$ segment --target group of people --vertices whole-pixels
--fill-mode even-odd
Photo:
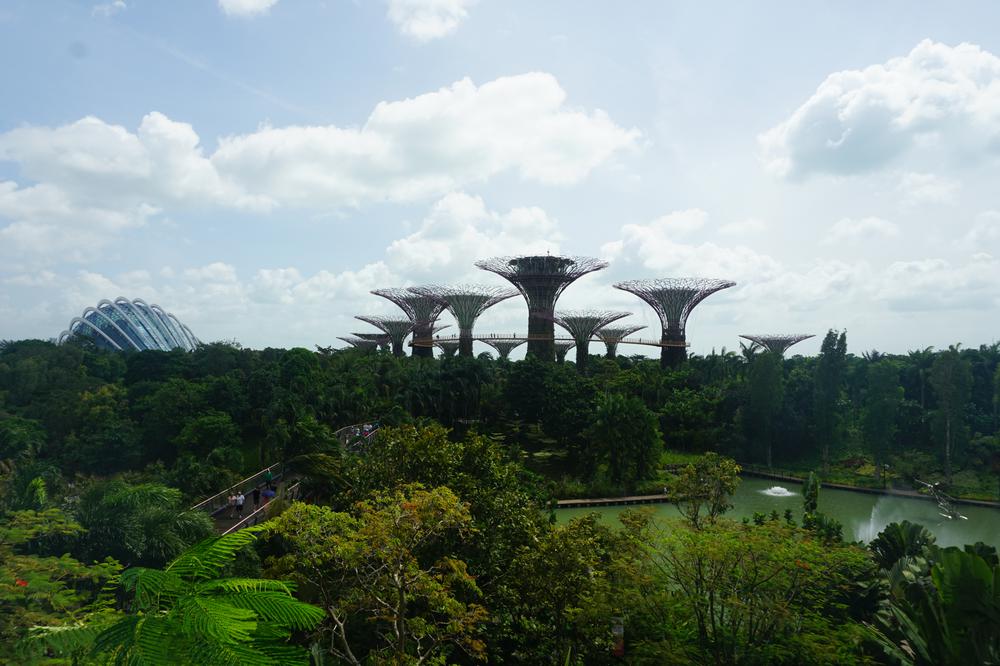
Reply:
[[[265,473],[264,478],[264,484],[259,484],[254,487],[251,493],[253,508],[252,513],[257,511],[261,504],[261,497],[266,505],[276,494],[273,484],[273,476],[269,468]],[[247,499],[242,490],[235,488],[230,490],[228,498],[229,517],[232,519],[243,517],[244,508]]]

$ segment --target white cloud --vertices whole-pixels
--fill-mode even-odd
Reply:
[[[102,3],[93,6],[91,11],[92,15],[109,17],[128,8],[125,0],[111,0],[110,2]]]
[[[928,173],[909,172],[902,175],[897,189],[902,195],[902,204],[910,206],[918,206],[924,204],[946,204],[953,203],[960,188],[960,182]]]
[[[378,104],[362,127],[312,126],[264,127],[250,134],[223,138],[215,152],[207,156],[193,127],[154,111],[143,118],[136,133],[90,116],[61,127],[22,127],[0,134],[0,160],[14,162],[34,185],[22,186],[10,181],[0,183],[0,235],[14,247],[62,259],[83,261],[125,229],[141,225],[156,212],[188,207],[219,206],[262,213],[281,205],[326,210],[385,200],[405,201],[442,195],[464,185],[478,183],[509,170],[530,181],[561,185],[575,184],[618,152],[634,148],[639,132],[618,127],[600,110],[588,112],[566,106],[566,94],[552,75],[535,73],[503,78],[478,86],[466,79],[432,93],[405,100]]]
[[[824,238],[823,242],[829,244],[847,241],[880,239],[898,237],[900,228],[895,223],[876,217],[866,217],[858,219],[843,218],[832,225]]]
[[[92,259],[122,231],[143,226],[159,210],[144,203],[121,204],[118,208],[105,207],[95,203],[81,202],[56,185],[42,184],[20,188],[11,181],[0,181],[0,219],[8,219],[10,223],[0,228],[0,258],[8,262],[33,260],[41,258],[58,258],[65,261],[86,261]]]
[[[489,280],[489,274],[474,268],[471,264],[475,258],[512,253],[558,252],[562,236],[557,222],[549,217],[544,210],[534,207],[515,208],[506,213],[490,212],[481,198],[462,193],[450,193],[436,203],[417,231],[392,243],[387,249],[386,255],[389,266],[395,271],[417,282],[432,278],[436,281],[462,279]]]
[[[954,47],[925,39],[908,54],[862,70],[846,70],[829,75],[812,96],[785,121],[759,136],[764,162],[770,170],[781,176],[800,177],[816,173],[853,174],[880,168],[911,151],[941,151],[947,154],[969,157],[995,153],[1000,146],[1000,59],[976,45],[964,43]]]
[[[224,138],[211,160],[216,168],[248,189],[282,202],[297,205],[353,206],[371,200],[410,200],[439,195],[506,171],[515,171],[525,179],[548,184],[573,184],[618,152],[635,146],[639,132],[618,127],[600,110],[589,112],[566,108],[566,94],[554,77],[543,72],[496,79],[479,87],[466,78],[438,91],[405,100],[379,103],[361,128],[309,127],[263,128],[251,134]]]
[[[750,236],[766,232],[770,226],[766,222],[760,219],[751,217],[746,219],[725,224],[718,230],[721,234],[729,236]]]
[[[225,14],[232,16],[247,17],[251,17],[262,14],[266,14],[279,0],[218,0],[219,6]]]
[[[937,258],[892,263],[879,277],[873,288],[874,299],[885,302],[893,310],[912,311],[928,311],[958,309],[972,309],[989,310],[1000,306],[1000,261],[987,253],[979,253],[972,256],[967,263],[957,264]]]
[[[990,210],[979,214],[969,231],[958,241],[959,245],[972,251],[977,252],[994,247],[1000,249],[1000,211]]]
[[[387,16],[400,32],[420,42],[424,42],[443,37],[455,31],[461,22],[468,18],[468,10],[477,0],[388,0],[388,9]]]

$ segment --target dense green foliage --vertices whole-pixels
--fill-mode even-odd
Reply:
[[[867,548],[843,542],[841,525],[818,511],[821,481],[911,487],[915,481],[952,481],[951,493],[992,497],[1000,480],[1000,345],[893,356],[848,354],[845,333],[830,332],[818,358],[784,357],[756,350],[693,357],[678,371],[641,358],[591,358],[584,373],[570,363],[511,362],[480,358],[417,359],[350,351],[248,350],[216,343],[192,352],[113,354],[82,347],[27,341],[0,345],[0,661],[31,663],[530,663],[619,664],[612,627],[622,626],[625,664],[733,664],[986,663],[996,661],[999,576],[995,551],[982,545],[940,550],[920,525],[891,525]],[[187,507],[278,460],[298,479],[309,503],[274,501],[263,526],[209,539],[212,521]],[[801,472],[826,467],[804,487],[803,512],[736,522],[725,517],[742,465]],[[656,523],[647,514],[626,512],[614,526],[591,515],[560,524],[550,509],[554,497],[666,491],[681,511],[682,519]],[[344,450],[335,433],[343,426],[379,419],[380,434],[358,449]]]

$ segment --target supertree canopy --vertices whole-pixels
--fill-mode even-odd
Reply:
[[[375,340],[352,336],[343,336],[337,338],[359,349],[370,351],[374,350],[380,344]]]
[[[438,300],[426,295],[420,294],[405,288],[387,288],[373,290],[372,293],[392,301],[405,312],[413,324],[413,340],[427,340],[432,337],[434,324],[444,308],[444,304]],[[433,347],[430,343],[421,345],[413,345],[413,356],[433,357]]]
[[[676,367],[686,359],[686,322],[694,307],[710,295],[720,290],[734,286],[737,283],[727,280],[704,278],[665,278],[649,280],[635,280],[618,283],[613,287],[635,294],[652,307],[659,317],[662,326],[661,345],[661,367]]]
[[[357,338],[374,342],[381,350],[388,350],[391,342],[390,336],[383,332],[378,333],[364,332],[360,333],[356,332],[351,335]]]
[[[413,328],[412,322],[408,319],[395,319],[387,317],[375,316],[356,316],[356,318],[372,325],[381,330],[389,336],[392,346],[392,351],[394,356],[403,356],[403,342]]]
[[[583,368],[586,364],[589,351],[589,342],[596,332],[604,326],[632,314],[628,312],[617,312],[593,310],[557,312],[553,320],[568,331],[575,342],[576,350],[576,361],[578,368]]]
[[[600,328],[596,334],[604,343],[606,347],[607,358],[615,358],[618,345],[624,338],[640,330],[647,328],[643,325],[620,325],[618,326],[605,326]]]
[[[452,313],[459,326],[459,354],[463,356],[472,356],[473,346],[473,330],[476,320],[485,310],[502,301],[514,296],[518,293],[512,289],[491,285],[455,285],[451,286],[429,285],[410,289],[416,294],[437,300]]]
[[[155,350],[168,351],[174,349],[193,350],[201,343],[190,330],[173,315],[154,304],[150,305],[141,299],[129,300],[119,296],[114,302],[105,299],[99,302],[96,307],[87,307],[80,316],[72,319],[67,330],[63,331],[57,340],[60,344],[69,339],[88,339],[100,348],[120,351],[134,351]]]
[[[814,334],[741,334],[739,337],[746,339],[757,345],[766,349],[770,352],[775,354],[782,355],[787,349],[801,341],[814,337]]]
[[[499,354],[501,360],[508,360],[511,351],[525,342],[525,339],[509,338],[480,338],[480,341],[493,347]]]
[[[546,255],[510,256],[495,257],[475,262],[476,267],[493,272],[510,281],[525,298],[529,310],[528,327],[528,354],[543,359],[552,360],[554,351],[554,309],[556,301],[567,286],[582,276],[607,267],[607,262],[589,257]]]
[[[565,356],[570,349],[575,346],[575,342],[564,340],[553,340],[553,349],[557,361],[561,363],[565,360]]]
[[[451,357],[455,355],[459,348],[459,341],[452,339],[445,340],[435,340],[433,344],[441,349],[445,357]]]

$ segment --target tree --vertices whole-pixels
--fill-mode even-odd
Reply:
[[[902,557],[884,576],[889,588],[889,596],[871,628],[872,636],[890,660],[905,666],[963,666],[967,664],[990,664],[1000,662],[1000,595],[996,592],[1000,574],[996,550],[980,543],[963,549],[926,546],[918,556]]]
[[[744,525],[722,520],[695,530],[683,525],[665,532],[648,552],[657,574],[649,587],[651,593],[660,588],[674,591],[696,631],[695,639],[706,654],[698,663],[732,664],[753,663],[768,664],[857,663],[861,627],[853,621],[862,611],[865,582],[873,577],[871,561],[862,549],[851,546],[830,547],[781,521],[765,521],[760,525]]]
[[[130,568],[122,573],[118,590],[127,599],[125,616],[112,621],[96,620],[71,630],[50,629],[41,636],[55,649],[68,652],[90,644],[92,656],[102,655],[102,663],[165,665],[183,663],[211,665],[248,664],[309,664],[306,650],[289,642],[293,630],[311,630],[324,618],[323,610],[294,599],[294,583],[277,580],[221,577],[222,571],[232,564],[238,552],[252,544],[261,526],[223,536],[206,539],[182,554],[162,569]]]
[[[841,443],[843,430],[843,388],[845,380],[847,347],[846,332],[830,330],[824,338],[815,371],[814,403],[814,413],[817,441],[820,447],[824,472],[829,472],[831,451],[836,449]]]
[[[782,408],[783,400],[783,371],[781,355],[769,351],[753,355],[750,361],[747,404],[746,409],[746,421],[750,431],[751,442],[756,450],[763,453],[764,460],[769,468],[772,466],[772,452],[776,426],[776,420]]]
[[[642,401],[636,397],[610,393],[598,401],[595,421],[588,431],[588,438],[592,443],[592,449],[599,457],[608,461],[609,478],[613,483],[621,485],[627,493],[633,492],[637,483],[652,476],[662,448],[662,439],[655,414],[646,408]]]
[[[969,399],[972,378],[969,363],[960,357],[957,347],[952,346],[946,351],[940,353],[931,367],[930,383],[937,400],[937,408],[934,414],[938,432],[942,442],[945,474],[946,480],[950,485],[952,476],[952,456],[957,443],[965,437],[965,412]]]
[[[212,533],[212,523],[207,514],[199,511],[188,511],[179,490],[156,484],[131,485],[121,479],[94,483],[82,492],[75,514],[85,530],[79,545],[80,555],[85,558],[93,558],[109,555],[129,566],[136,565],[162,566],[193,544]]]
[[[40,625],[70,626],[87,618],[99,609],[93,606],[103,585],[120,571],[120,566],[111,558],[89,565],[82,563],[66,554],[59,556],[46,554],[47,546],[77,537],[83,529],[58,509],[12,512],[0,526],[0,663],[24,663],[33,651],[31,644],[21,643],[32,627]],[[18,649],[26,650],[28,654],[18,653]]]
[[[896,420],[903,397],[903,390],[898,381],[898,368],[891,360],[882,359],[868,367],[868,384],[862,414],[862,428],[866,444],[873,454],[876,479],[882,466],[896,434]]]
[[[380,493],[358,504],[354,516],[296,503],[267,526],[268,532],[277,537],[284,554],[269,560],[272,571],[299,579],[325,611],[326,651],[350,665],[366,662],[402,664],[443,663],[456,646],[475,659],[483,656],[485,647],[475,634],[487,615],[485,609],[473,601],[480,593],[464,562],[448,555],[441,547],[451,539],[467,536],[471,521],[467,507],[445,486],[427,491],[417,484],[392,492]]]
[[[681,471],[668,485],[669,497],[693,529],[699,529],[705,524],[712,524],[732,506],[729,499],[736,489],[740,480],[739,475],[741,468],[733,460],[719,456],[714,453],[707,453]]]

